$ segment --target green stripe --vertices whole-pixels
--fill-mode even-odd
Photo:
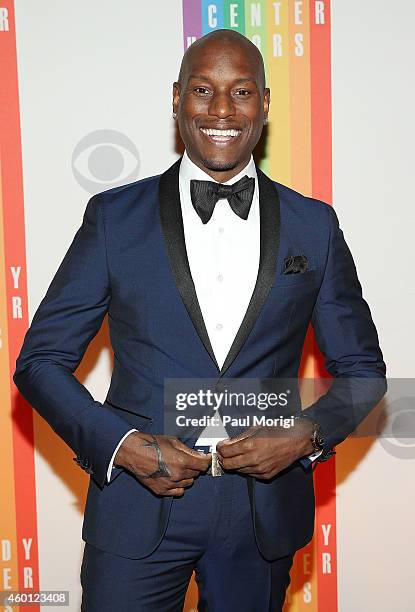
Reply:
[[[224,0],[224,28],[231,29],[240,32],[241,34],[245,34],[245,0]],[[232,21],[238,25],[231,24],[231,18],[230,5],[233,5],[233,12],[234,16]]]

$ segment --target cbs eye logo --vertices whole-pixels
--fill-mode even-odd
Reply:
[[[135,180],[138,176],[140,163],[138,151],[134,143],[124,134],[115,130],[103,129],[91,132],[81,139],[74,149],[72,157],[72,169],[74,177],[80,186],[93,195],[98,191],[112,188]]]
[[[410,396],[397,399],[388,405],[386,411],[381,415],[377,425],[377,433],[380,443],[389,454],[399,459],[415,459],[415,398]]]

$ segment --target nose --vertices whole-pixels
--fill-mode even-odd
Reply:
[[[213,115],[220,118],[225,118],[236,114],[234,103],[231,96],[226,93],[216,93],[212,98],[209,107],[209,115]]]

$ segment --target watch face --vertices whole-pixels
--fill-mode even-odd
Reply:
[[[316,449],[316,450],[320,450],[323,448],[324,444],[324,439],[320,425],[316,423],[312,438],[312,442]]]

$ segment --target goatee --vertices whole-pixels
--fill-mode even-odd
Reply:
[[[223,172],[232,170],[238,166],[239,160],[234,160],[227,162],[223,162],[218,160],[208,159],[202,159],[202,164],[203,162],[204,167],[212,171],[219,172],[223,171]]]

